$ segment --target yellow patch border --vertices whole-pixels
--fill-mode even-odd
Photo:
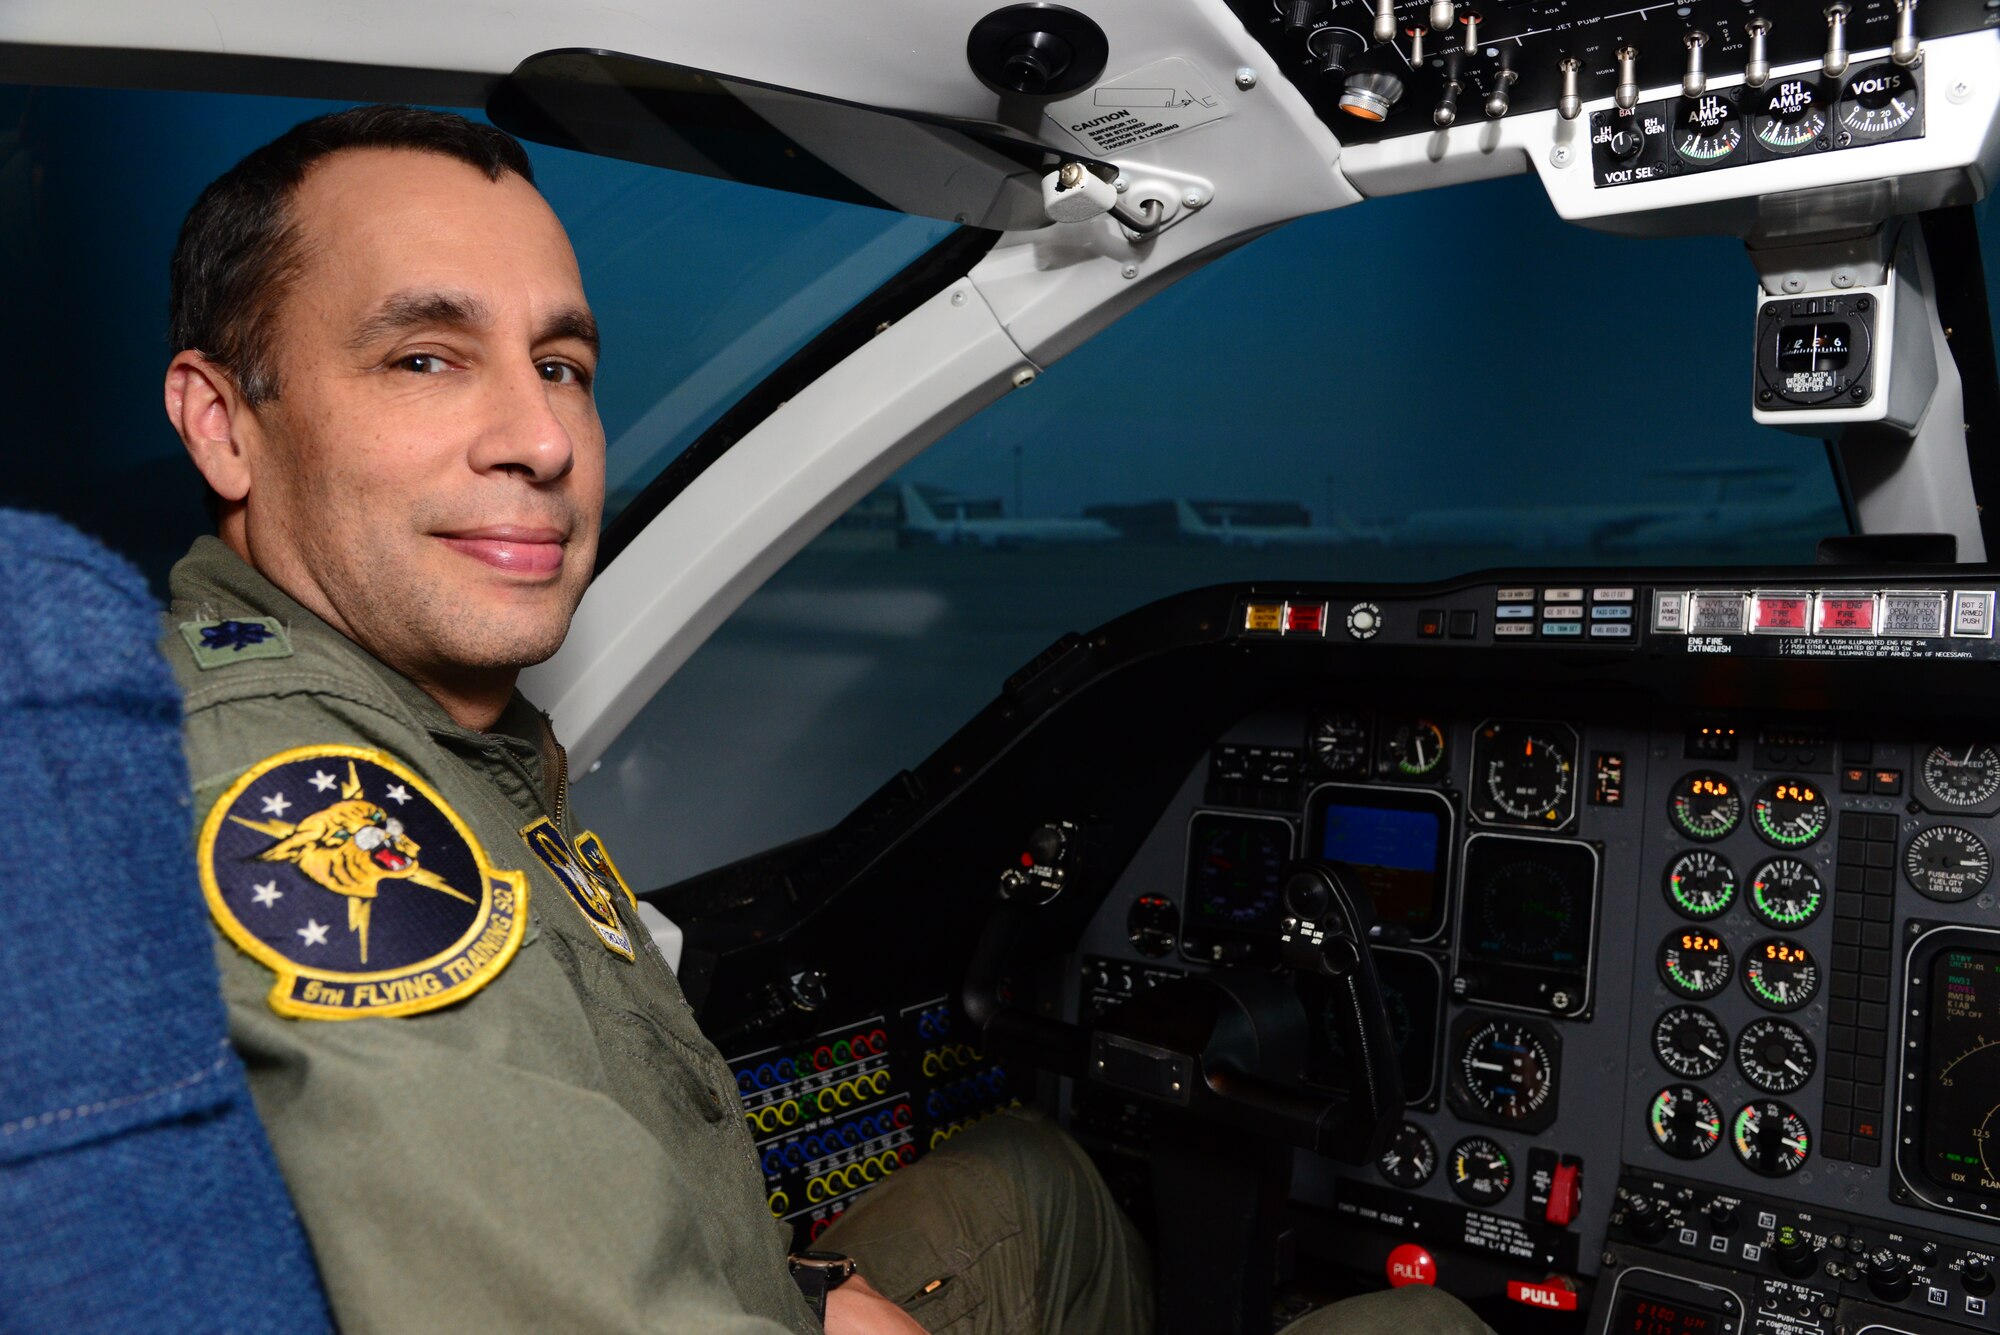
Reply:
[[[638,907],[636,896],[610,856],[602,838],[593,831],[583,831],[571,843],[579,859],[589,866],[588,858],[593,853],[626,897],[630,906],[636,912]]]
[[[636,962],[634,934],[617,914],[615,903],[608,888],[596,885],[597,896],[578,887],[558,869],[548,852],[537,846],[536,835],[546,835],[585,878],[595,883],[597,872],[582,860],[574,845],[548,815],[543,815],[522,826],[518,833],[532,856],[544,865],[606,950],[628,962]],[[632,894],[614,870],[614,877],[630,899]],[[602,840],[596,840],[597,851],[603,852]],[[597,903],[598,895],[603,896],[601,905]],[[607,855],[604,860],[608,868],[610,861]]]
[[[529,889],[525,872],[494,869],[477,837],[435,790],[395,757],[376,749],[340,744],[322,744],[291,748],[250,766],[215,802],[205,820],[197,845],[197,860],[203,892],[214,921],[234,945],[278,975],[267,1001],[275,1012],[295,1018],[333,1020],[402,1016],[427,1012],[469,997],[498,976],[512,959],[526,934]],[[300,965],[266,944],[239,921],[224,898],[214,872],[215,845],[222,825],[235,803],[251,785],[276,768],[296,761],[328,757],[368,761],[408,782],[443,815],[468,846],[481,881],[480,911],[466,933],[448,948],[423,961],[396,969],[365,973],[322,970]],[[513,920],[502,948],[467,978],[429,996],[364,1008],[318,1004],[293,999],[291,992],[299,980],[311,980],[346,985],[405,978],[436,967],[467,949],[484,934],[494,915],[496,892],[504,887],[513,890]]]

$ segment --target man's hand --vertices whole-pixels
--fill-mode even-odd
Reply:
[[[927,1335],[919,1323],[872,1287],[863,1276],[857,1273],[828,1294],[826,1299],[825,1328],[829,1335]]]

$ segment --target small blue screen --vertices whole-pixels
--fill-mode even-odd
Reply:
[[[1438,817],[1430,812],[1329,804],[1325,809],[1321,855],[1327,860],[1362,866],[1436,874]]]

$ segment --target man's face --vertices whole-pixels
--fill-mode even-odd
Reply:
[[[254,565],[383,661],[423,683],[539,663],[559,648],[593,567],[603,493],[604,439],[591,388],[597,361],[596,339],[575,260],[560,224],[534,187],[510,173],[493,182],[469,165],[430,152],[368,149],[337,152],[310,171],[290,206],[301,235],[303,264],[272,322],[280,396],[256,410],[245,536]]]

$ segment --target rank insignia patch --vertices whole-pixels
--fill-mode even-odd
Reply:
[[[204,892],[217,925],[238,947],[279,974],[268,1001],[282,1015],[323,1019],[407,1015],[439,1008],[469,996],[500,973],[521,943],[528,915],[526,875],[492,868],[475,836],[428,785],[386,752],[327,744],[284,751],[254,766],[219,798],[202,828],[197,854]]]
[[[574,848],[552,821],[542,816],[519,831],[531,852],[549,868],[605,947],[628,961],[635,960],[633,943],[616,910],[614,891],[633,898],[603,850],[602,840],[590,832],[580,835]]]
[[[182,622],[179,628],[193,655],[198,668],[204,671],[245,660],[290,657],[293,651],[283,625],[277,619],[266,617]]]

